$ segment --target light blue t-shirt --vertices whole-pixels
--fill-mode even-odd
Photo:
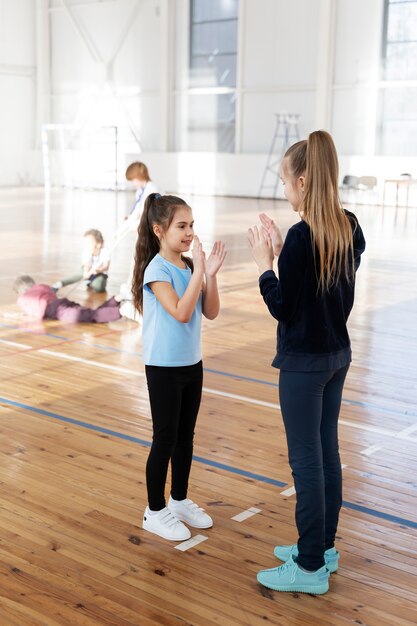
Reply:
[[[186,323],[179,322],[163,308],[148,285],[155,281],[167,282],[171,284],[180,299],[188,287],[192,274],[190,268],[182,269],[166,260],[157,253],[145,269],[143,293],[143,323],[142,332],[143,360],[146,365],[172,367],[193,365],[201,361],[201,331],[202,295],[200,295],[190,321]]]

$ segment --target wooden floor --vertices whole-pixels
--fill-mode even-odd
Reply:
[[[417,529],[416,510],[417,410],[416,406],[417,302],[417,209],[354,206],[369,244],[358,275],[356,303],[350,323],[354,359],[345,388],[340,433],[344,478],[344,499],[337,544],[341,557],[339,572],[331,576],[329,593],[323,597],[269,592],[256,583],[257,570],[275,565],[273,545],[295,541],[294,498],[277,395],[278,372],[269,366],[275,350],[275,326],[258,294],[256,271],[246,247],[245,233],[261,209],[270,212],[285,231],[298,218],[286,204],[233,198],[187,198],[193,208],[197,231],[207,246],[218,236],[226,241],[229,251],[220,279],[222,313],[216,321],[203,324],[205,391],[198,423],[190,495],[214,517],[215,527],[202,533],[207,539],[186,551],[141,530],[141,516],[146,503],[144,471],[152,431],[142,362],[140,327],[127,319],[106,325],[66,326],[55,321],[43,324],[21,317],[14,303],[12,280],[18,273],[31,273],[39,282],[51,282],[78,267],[82,232],[90,227],[99,227],[108,238],[133,198],[127,193],[53,191],[46,204],[41,190],[0,190],[0,456],[0,626],[70,626],[233,625],[404,626],[417,623]],[[114,294],[129,268],[129,240],[115,250],[108,292]],[[69,295],[80,302],[99,303],[79,287]],[[231,518],[253,506],[261,511],[240,523]]]

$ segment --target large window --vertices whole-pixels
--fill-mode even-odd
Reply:
[[[176,92],[175,149],[186,151],[234,152],[235,147],[237,42],[238,0],[190,0],[189,9],[189,38],[186,71],[181,74],[179,88]]]
[[[416,155],[417,141],[417,0],[385,0],[385,17],[383,47],[382,80],[383,81],[380,93],[380,153],[386,155]]]

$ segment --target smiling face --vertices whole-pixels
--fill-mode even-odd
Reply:
[[[284,158],[281,164],[280,177],[284,187],[284,194],[294,211],[298,212],[304,195],[304,186],[305,180],[304,176],[295,177],[291,176],[288,165],[288,159]]]
[[[176,207],[172,221],[168,228],[164,231],[157,225],[154,226],[154,231],[160,241],[161,253],[169,255],[180,255],[189,251],[194,237],[194,221],[191,208],[186,205]]]

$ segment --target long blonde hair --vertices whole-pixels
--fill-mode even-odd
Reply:
[[[300,141],[290,147],[284,156],[290,177],[294,180],[304,175],[305,181],[303,198],[299,210],[301,217],[310,227],[319,290],[323,292],[328,290],[337,283],[343,273],[349,281],[353,276],[353,226],[344,211],[340,201],[338,190],[339,169],[336,149],[330,134],[320,129],[310,134],[307,140]]]

